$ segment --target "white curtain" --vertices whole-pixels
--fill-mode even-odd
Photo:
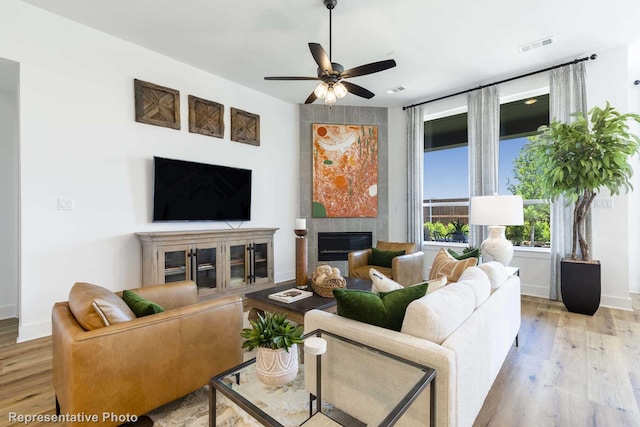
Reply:
[[[491,86],[470,92],[468,96],[469,185],[469,197],[498,194],[498,188],[499,120],[500,107],[498,86]],[[478,248],[486,236],[484,226],[475,226],[470,226],[470,245]]]
[[[571,114],[577,112],[587,113],[587,105],[585,81],[585,66],[584,61],[552,70],[550,74],[550,118],[565,122],[573,120]],[[573,213],[573,203],[568,204],[564,197],[560,198],[552,203],[550,216],[551,224],[551,276],[550,299],[557,300],[561,298],[560,285],[560,263],[562,259],[571,255],[571,245]],[[589,214],[585,221],[585,237],[591,246],[591,215]]]
[[[408,179],[407,192],[407,242],[412,242],[416,244],[417,250],[422,250],[422,244],[424,235],[423,202],[424,133],[424,127],[423,108],[419,106],[407,108],[408,118],[407,141],[407,175]]]

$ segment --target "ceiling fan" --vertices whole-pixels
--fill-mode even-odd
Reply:
[[[324,99],[326,105],[331,106],[337,99],[345,96],[349,92],[355,95],[368,99],[372,98],[375,94],[365,88],[347,81],[344,79],[376,73],[396,66],[396,62],[392,59],[381,61],[371,63],[345,70],[341,64],[332,62],[331,58],[332,36],[331,32],[332,20],[332,11],[337,4],[337,0],[323,0],[324,4],[329,11],[329,56],[319,43],[308,43],[312,55],[318,66],[317,73],[317,77],[265,77],[264,80],[320,80],[321,82],[309,96],[304,103],[309,104],[318,99]]]

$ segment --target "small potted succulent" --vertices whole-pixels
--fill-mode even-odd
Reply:
[[[241,335],[245,340],[242,346],[250,351],[257,348],[256,363],[256,375],[261,382],[270,385],[280,385],[288,383],[296,377],[298,370],[298,344],[303,342],[303,330],[301,326],[297,326],[286,319],[286,314],[267,312],[263,314],[258,314],[258,319],[250,321],[251,327],[242,330]]]

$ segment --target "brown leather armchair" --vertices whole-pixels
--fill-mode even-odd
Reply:
[[[416,250],[415,244],[409,243],[378,241],[375,248],[386,251],[394,251],[405,250],[405,255],[396,256],[392,261],[392,265],[390,268],[370,264],[371,249],[353,251],[348,254],[348,268],[349,276],[364,279],[369,279],[369,269],[374,268],[399,283],[405,286],[416,284],[424,281],[424,253]]]
[[[187,394],[205,385],[211,377],[242,362],[241,333],[243,318],[241,297],[230,297],[198,302],[196,283],[188,281],[133,289],[135,293],[160,305],[167,311],[87,331],[78,323],[67,302],[55,303],[52,312],[53,378],[58,413],[97,415],[100,422],[74,423],[73,426],[118,425],[123,421],[103,418],[103,414],[130,415],[138,416]]]

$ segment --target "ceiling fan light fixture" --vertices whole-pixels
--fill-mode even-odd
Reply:
[[[333,89],[337,98],[339,99],[342,98],[347,95],[348,92],[346,88],[342,83],[338,82],[333,85]]]
[[[330,86],[327,91],[325,98],[325,105],[329,105],[330,106],[337,101],[337,97],[333,87]]]
[[[326,95],[328,90],[328,85],[324,82],[322,82],[315,88],[314,93],[319,99],[324,99]]]

